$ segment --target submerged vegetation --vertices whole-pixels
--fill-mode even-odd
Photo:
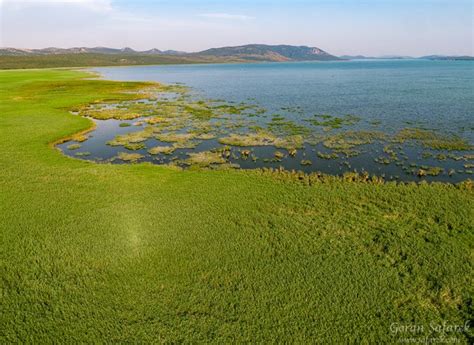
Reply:
[[[344,126],[350,126],[355,124],[360,121],[360,118],[354,115],[347,115],[340,117],[330,115],[326,114],[316,114],[313,118],[305,120],[315,126],[323,126],[326,130],[333,129],[341,128]]]
[[[429,130],[417,128],[405,128],[395,135],[394,140],[398,142],[403,143],[409,140],[420,142],[424,147],[439,150],[448,150],[450,151],[455,150],[457,151],[472,150],[473,146],[466,141],[456,136],[450,137],[443,135],[432,130]]]
[[[339,158],[338,154],[334,152],[329,154],[318,151],[317,154],[318,157],[322,159],[327,159],[327,160],[331,159],[335,159]]]

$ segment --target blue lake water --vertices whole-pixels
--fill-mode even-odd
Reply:
[[[467,61],[388,60],[370,61],[326,62],[303,62],[281,63],[151,66],[95,68],[105,79],[153,81],[168,83],[184,83],[206,97],[238,102],[252,100],[266,108],[278,113],[281,107],[302,107],[306,114],[354,114],[368,120],[381,120],[387,127],[395,129],[405,127],[407,122],[421,123],[429,127],[457,132],[473,140],[474,114],[474,63]]]
[[[403,128],[414,127],[437,130],[448,135],[460,136],[472,144],[474,140],[474,63],[467,61],[389,60],[365,60],[367,61],[269,63],[151,66],[115,67],[95,68],[105,79],[131,81],[155,81],[165,83],[182,83],[190,87],[195,96],[210,99],[221,99],[232,102],[249,102],[265,108],[270,113],[277,113],[297,122],[315,114],[329,114],[335,116],[351,114],[363,119],[351,129],[363,130],[371,127],[370,123],[378,123],[378,129],[390,133],[395,133]],[[454,177],[439,176],[433,179],[454,181],[469,178],[470,170],[462,167],[467,164],[469,168],[472,161],[457,162],[448,160],[441,162],[428,161],[424,163],[464,171]],[[125,130],[113,124],[115,120],[98,121],[98,128],[94,136],[102,140]],[[402,174],[397,167],[366,164],[364,168],[373,173]],[[341,168],[334,170],[335,162],[329,161],[325,164],[332,167],[319,166],[317,170],[335,173],[346,170]],[[91,157],[98,156],[97,139],[94,147],[94,141],[84,143],[84,150],[92,151]],[[351,167],[360,167],[367,159],[373,160],[373,156],[354,157]],[[284,112],[281,108],[298,108],[298,112]],[[407,149],[405,155],[417,154]],[[301,170],[312,170],[306,167]]]

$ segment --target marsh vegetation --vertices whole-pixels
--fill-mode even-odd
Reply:
[[[59,146],[67,153],[89,160],[99,156],[101,161],[138,163],[146,161],[158,164],[165,164],[185,168],[195,167],[216,169],[231,168],[285,168],[289,170],[302,170],[307,173],[321,171],[329,174],[340,175],[346,172],[365,172],[392,180],[417,180],[422,179],[452,181],[461,181],[469,175],[472,169],[472,144],[459,136],[424,128],[422,126],[380,130],[380,121],[365,121],[362,117],[351,114],[339,115],[322,114],[308,115],[299,107],[282,108],[280,113],[273,113],[253,102],[231,102],[203,98],[181,84],[149,84],[132,93],[130,98],[119,102],[112,100],[85,104],[71,109],[76,114],[94,119],[97,125],[96,134],[100,137],[114,135],[108,140],[97,141],[91,134],[92,145],[87,145],[88,136],[73,137],[71,142]],[[94,155],[77,155],[81,144],[84,152],[96,151]],[[101,126],[109,121],[113,126]]]

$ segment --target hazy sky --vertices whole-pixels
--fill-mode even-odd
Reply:
[[[396,54],[417,56],[427,54],[474,55],[474,15],[473,0],[249,0],[210,1],[206,0],[0,0],[1,22],[0,46],[28,48],[88,46],[129,47],[136,49],[148,49],[152,48],[196,51],[213,47],[254,43],[307,45],[316,46],[336,55],[348,54],[383,55]]]

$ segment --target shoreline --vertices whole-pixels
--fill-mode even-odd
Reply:
[[[391,179],[385,179],[385,173],[379,174],[372,172],[368,176],[384,180],[384,182],[409,183],[413,182],[418,184],[423,182],[434,183],[444,183],[456,185],[465,181],[470,181],[471,177],[467,177],[458,181],[453,182],[445,180],[440,181],[432,180],[427,181],[424,179]],[[366,173],[360,173],[355,170],[349,170],[342,172],[334,173],[322,172],[318,170],[303,171],[303,168],[300,169],[292,167],[286,167],[285,170],[289,172],[293,171],[297,173],[301,172],[306,175],[323,175],[339,177],[344,177],[344,175],[356,175],[360,177],[365,175],[364,179],[367,180]],[[68,137],[60,139],[51,144],[64,155],[76,159],[95,162],[98,163],[106,163],[104,162],[98,162],[93,160],[76,157],[72,154],[67,154],[65,150],[58,147],[62,143],[73,140],[75,135],[79,135],[82,133],[78,133]],[[90,74],[95,77],[87,80],[101,80],[115,82],[124,82],[127,80],[115,80],[105,79],[105,75],[97,71],[89,69],[78,69],[76,70]],[[238,168],[237,170],[257,170],[272,169],[276,170],[278,168],[274,167],[257,166],[255,167]],[[92,117],[85,117],[92,121],[93,125],[92,127],[84,131],[84,133],[90,132],[96,130],[96,124]],[[144,164],[150,163],[155,165],[166,166],[171,165],[168,163],[155,163],[147,161],[136,163],[134,164],[146,163]],[[157,82],[144,82],[147,83],[165,86],[169,84]],[[127,81],[131,83],[139,83],[145,81]],[[205,170],[211,170],[213,169],[203,168]],[[84,117],[80,114],[77,115]]]

